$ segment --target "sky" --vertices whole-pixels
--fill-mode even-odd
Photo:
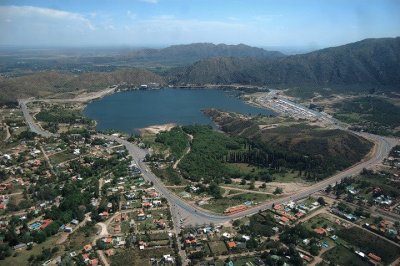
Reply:
[[[236,44],[242,43],[260,47],[306,47],[321,48],[343,44],[367,38],[393,37],[400,36],[400,0],[282,0],[278,1],[260,0],[77,0],[20,0],[16,1],[0,0],[0,45],[23,46],[63,47],[74,46],[127,46],[136,47],[150,46],[154,47],[201,42]]]

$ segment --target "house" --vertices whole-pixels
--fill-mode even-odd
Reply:
[[[314,231],[316,233],[321,236],[326,236],[327,232],[324,228],[320,227],[319,228],[315,228]]]
[[[162,206],[162,204],[161,200],[153,200],[152,203],[153,206],[157,206],[158,207]]]
[[[281,216],[280,219],[283,223],[288,223],[290,221],[287,217],[283,216]]]
[[[364,253],[360,251],[355,251],[356,254],[363,258],[367,257],[366,256],[365,253]]]
[[[70,253],[70,257],[74,257],[77,256],[77,253],[74,251]]]
[[[237,206],[231,207],[226,209],[224,212],[224,214],[232,214],[237,213],[243,211],[247,209],[247,206],[243,205],[239,205]]]
[[[300,252],[300,257],[307,262],[308,262],[308,263],[312,261],[312,260],[313,259],[305,254],[301,254]]]
[[[109,216],[109,213],[107,211],[103,211],[103,212],[99,214],[100,216],[107,217]]]
[[[236,248],[237,245],[236,244],[234,241],[231,241],[227,242],[227,247],[230,249]]]
[[[42,224],[41,223],[40,229],[44,229],[54,221],[50,219],[45,219]]]
[[[229,233],[225,232],[221,235],[225,238],[228,239],[232,238],[232,235]]]
[[[375,261],[380,262],[381,262],[381,258],[378,256],[372,253],[369,253],[368,256],[369,258]]]
[[[251,237],[246,235],[242,235],[242,240],[244,240],[246,242],[250,240],[251,238]]]
[[[142,205],[143,208],[151,208],[152,207],[152,203],[148,202],[143,202]]]
[[[165,229],[166,225],[166,223],[162,218],[161,220],[154,222],[158,225],[156,226],[161,229]]]
[[[92,245],[90,244],[88,244],[83,247],[84,251],[88,252],[92,250]]]
[[[90,259],[89,258],[89,254],[85,253],[84,254],[83,252],[82,257],[84,261],[84,262],[88,262]]]
[[[191,239],[186,239],[184,242],[185,246],[192,246],[197,245],[197,240],[195,239],[189,240]]]
[[[73,219],[70,223],[74,225],[78,225],[79,223],[80,222],[76,219]]]
[[[97,266],[99,262],[97,258],[95,258],[91,260],[90,259],[88,265],[95,266]]]
[[[170,254],[166,254],[168,255],[163,255],[163,258],[164,262],[171,263],[173,262],[173,259]]]

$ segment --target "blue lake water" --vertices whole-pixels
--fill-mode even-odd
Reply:
[[[219,90],[193,89],[176,89],[167,88],[158,90],[146,90],[119,92],[105,97],[99,100],[89,103],[83,113],[88,117],[97,121],[97,129],[102,130],[115,129],[129,133],[136,133],[137,129],[147,127],[151,125],[157,125],[169,123],[175,123],[180,125],[197,124],[208,124],[213,125],[212,121],[200,111],[203,109],[210,108],[216,108],[221,110],[256,115],[258,114],[269,115],[274,113],[270,110],[256,107],[248,104],[238,98],[231,92],[226,92]]]

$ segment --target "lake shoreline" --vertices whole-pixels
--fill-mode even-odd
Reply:
[[[213,126],[213,121],[203,114],[201,110],[210,108],[221,109],[221,110],[242,113],[248,115],[270,115],[275,113],[272,110],[255,106],[241,98],[239,91],[227,90],[215,90],[200,88],[193,88],[189,89],[179,88],[162,88],[162,89],[118,91],[96,100],[88,102],[83,112],[85,116],[97,122],[96,128],[101,131],[105,131],[111,129],[115,129],[129,134],[132,133],[137,134],[151,127],[150,131],[158,131],[159,125],[173,124],[177,125],[206,124]]]

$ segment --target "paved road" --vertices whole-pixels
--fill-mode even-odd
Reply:
[[[127,141],[114,136],[102,135],[101,136],[107,139],[115,141],[125,146],[132,157],[142,171],[144,176],[148,180],[152,181],[154,185],[172,205],[177,207],[183,215],[187,215],[191,218],[190,221],[186,221],[186,224],[221,223],[231,220],[254,214],[260,211],[271,207],[273,203],[277,204],[291,200],[297,200],[305,198],[316,192],[325,189],[328,185],[333,185],[345,177],[351,176],[359,173],[362,169],[381,162],[388,154],[393,146],[399,143],[398,140],[365,133],[362,133],[363,136],[376,142],[375,150],[369,159],[359,163],[333,176],[311,186],[303,189],[293,195],[270,201],[264,203],[239,213],[227,216],[213,214],[188,203],[180,198],[168,189],[164,185],[150,170],[143,160],[146,154],[146,151]]]
[[[266,202],[255,207],[246,210],[239,213],[227,216],[214,214],[209,212],[194,205],[188,203],[180,198],[163,185],[160,180],[154,175],[143,161],[148,151],[141,149],[135,145],[123,139],[114,136],[100,135],[105,138],[115,141],[125,146],[132,157],[142,171],[145,178],[153,183],[157,190],[169,201],[173,215],[174,224],[178,226],[180,218],[185,221],[185,225],[190,225],[216,223],[222,223],[231,220],[254,214],[261,210],[271,208],[272,204],[276,204],[291,200],[297,200],[305,198],[312,194],[325,188],[329,185],[333,185],[345,177],[351,176],[359,173],[363,168],[367,168],[380,162],[388,155],[392,147],[399,144],[399,140],[366,133],[361,133],[353,132],[375,142],[376,144],[375,148],[369,159],[359,163],[333,176],[311,186],[303,189],[295,194],[271,201]],[[45,137],[54,136],[54,134],[47,132],[36,125],[26,106],[28,100],[20,100],[20,105],[27,123],[32,131]]]
[[[26,105],[31,101],[29,100],[19,100],[19,104],[23,113],[25,120],[30,130],[31,131],[37,134],[41,135],[45,137],[52,137],[57,135],[42,129],[41,127],[36,124],[28,109]]]
[[[55,102],[60,103],[86,102],[99,98],[112,93],[117,89],[117,86],[113,86],[101,91],[89,93],[83,97],[68,99],[33,99],[35,98],[27,99],[19,99],[18,101],[24,116],[26,122],[31,131],[45,137],[49,137],[58,136],[58,134],[55,134],[42,129],[41,127],[36,124],[32,116],[30,114],[27,105],[30,102],[38,102],[36,101],[51,103]]]

